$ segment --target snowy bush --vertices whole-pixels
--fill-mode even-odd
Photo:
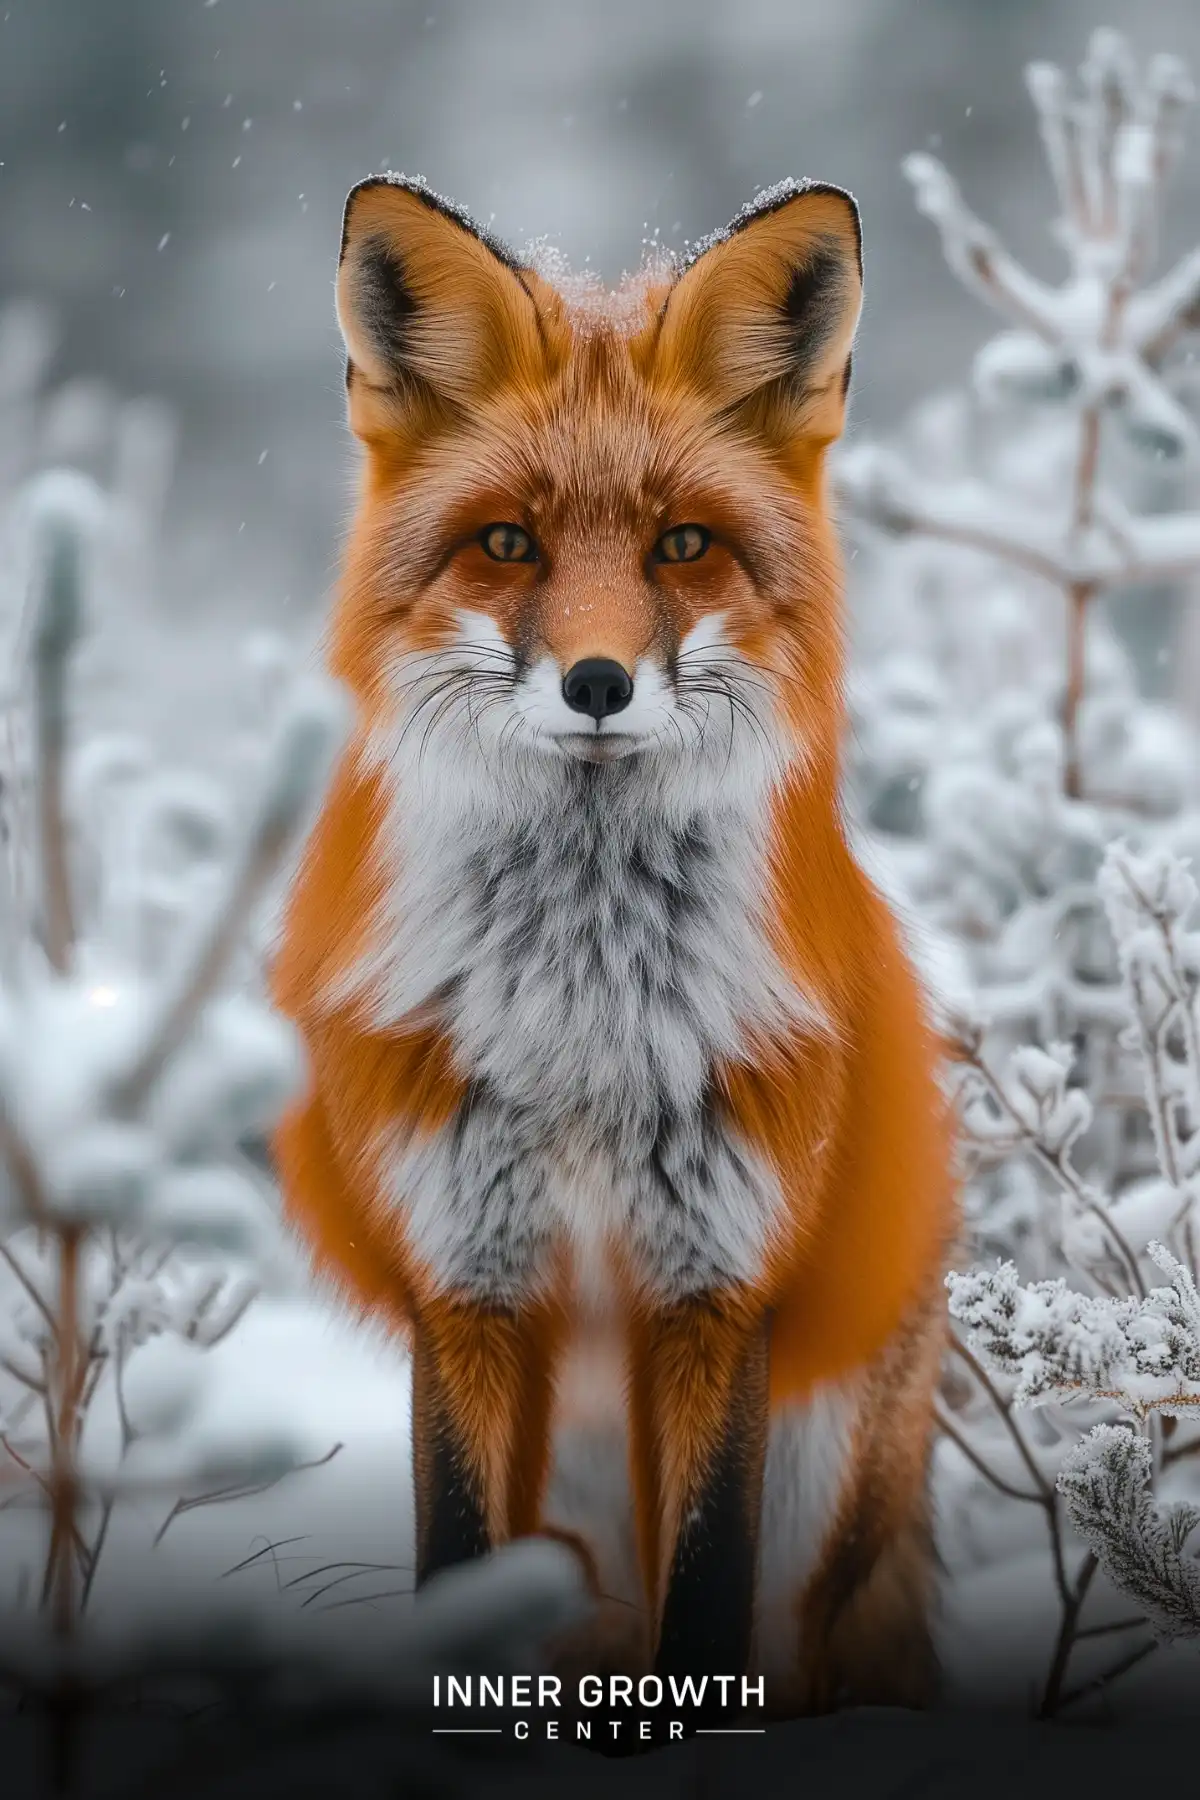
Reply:
[[[1140,73],[1115,32],[1095,33],[1076,88],[1052,66],[1034,64],[1027,77],[1059,203],[1055,231],[1068,276],[1056,287],[1021,268],[931,155],[910,156],[904,169],[956,275],[1006,323],[976,357],[969,388],[927,401],[892,445],[852,444],[837,471],[852,530],[857,611],[848,787],[921,940],[946,947],[938,1002],[961,1119],[968,1258],[987,1259],[948,1278],[955,1333],[941,1402],[940,1501],[951,1541],[980,1482],[1044,1523],[1061,1614],[1035,1704],[1045,1716],[1105,1687],[1166,1639],[1200,1633],[1197,1566],[1187,1538],[1199,1515],[1179,1492],[1200,1453],[1200,1300],[1197,1296],[1196,1180],[1200,1157],[1200,936],[1189,864],[1200,847],[1200,739],[1176,705],[1146,697],[1147,673],[1171,653],[1149,630],[1152,600],[1186,604],[1188,579],[1200,571],[1200,514],[1179,506],[1200,453],[1179,346],[1200,319],[1200,250],[1152,279],[1156,225],[1192,88],[1178,60],[1158,56]],[[1102,1622],[1100,1569],[1135,1611]],[[1108,1662],[1094,1660],[1111,1633],[1130,1635]]]
[[[194,1699],[198,1680],[242,1705],[247,1691],[322,1705],[341,1692],[412,1710],[428,1703],[432,1670],[520,1665],[583,1604],[575,1560],[557,1545],[521,1546],[430,1586],[389,1633],[384,1656],[336,1657],[291,1616],[254,1614],[231,1593],[214,1597],[203,1620],[166,1594],[153,1617],[135,1622],[96,1607],[97,1579],[120,1512],[154,1516],[147,1558],[184,1513],[270,1491],[296,1471],[327,1466],[343,1446],[308,1442],[281,1381],[272,1411],[205,1404],[213,1351],[237,1329],[262,1292],[299,1283],[298,1258],[285,1233],[261,1141],[304,1072],[298,1038],[265,1001],[261,976],[262,915],[320,791],[346,722],[342,691],[323,679],[296,680],[284,694],[270,646],[252,646],[251,666],[276,700],[241,761],[258,786],[240,808],[211,780],[165,769],[141,742],[110,734],[74,739],[72,689],[99,546],[110,541],[112,499],[78,471],[37,476],[12,511],[32,540],[21,561],[33,584],[24,642],[31,679],[12,684],[7,791],[11,803],[0,899],[0,1530],[6,1588],[17,1558],[25,1575],[0,1601],[0,1689],[43,1706],[51,1720],[56,1792],[71,1790],[88,1709],[143,1695],[147,1678]]]
[[[71,833],[66,800],[78,768],[68,730],[69,672],[82,633],[86,547],[104,511],[101,495],[79,475],[55,474],[40,479],[26,513],[36,537],[31,631],[31,841],[13,844],[3,918],[3,982],[0,988],[0,1140],[4,1153],[0,1256],[7,1281],[0,1366],[11,1383],[0,1434],[7,1499],[43,1512],[47,1527],[39,1589],[48,1631],[44,1646],[27,1619],[16,1633],[26,1654],[41,1647],[51,1660],[29,1679],[61,1702],[65,1672],[82,1681],[80,1628],[115,1506],[131,1496],[165,1495],[174,1509],[275,1481],[307,1459],[285,1424],[269,1443],[230,1419],[225,1435],[207,1439],[187,1429],[203,1374],[203,1354],[232,1330],[283,1252],[270,1185],[238,1151],[243,1138],[270,1122],[301,1072],[291,1031],[256,999],[225,985],[248,919],[319,788],[340,729],[341,696],[323,684],[298,691],[279,722],[260,797],[222,863],[212,858],[212,807],[181,783],[127,779],[122,806],[97,811],[108,830]],[[172,831],[201,839],[209,864],[180,862],[169,896],[172,930],[150,953],[142,913],[169,898],[147,847]],[[87,1430],[107,1397],[115,1408],[116,1434]],[[90,744],[81,760],[102,763],[104,745]],[[81,880],[90,852],[96,880]]]

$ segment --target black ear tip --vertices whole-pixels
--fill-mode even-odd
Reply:
[[[380,187],[390,186],[403,188],[411,192],[417,191],[425,185],[419,178],[409,178],[390,172],[368,175],[352,186],[347,195],[343,208],[339,260],[339,268],[346,252],[354,210],[363,195]]]
[[[340,266],[346,255],[354,210],[363,193],[380,184],[383,178],[379,176],[368,176],[352,186],[347,195],[343,206],[341,235],[338,261]]]
[[[849,190],[834,184],[814,181],[803,183],[803,191],[820,193],[836,197],[844,203],[853,227],[855,242],[858,272],[861,280],[863,273],[863,238],[861,210],[853,193]]]
[[[476,238],[503,264],[515,272],[520,272],[521,263],[509,247],[488,228],[478,223],[464,207],[436,192],[424,177],[388,171],[365,177],[351,188],[344,206],[339,266],[345,255],[354,207],[363,193],[381,187],[397,188],[411,195],[425,206]]]
[[[850,191],[836,185],[810,179],[787,178],[761,189],[738,212],[729,224],[693,245],[683,260],[683,269],[690,267],[708,250],[730,239],[764,216],[782,209],[797,200],[816,194],[835,196],[845,203],[854,229],[858,271],[861,280],[863,271],[861,214],[856,199]]]

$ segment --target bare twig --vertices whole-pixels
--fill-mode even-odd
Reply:
[[[81,1616],[86,1610],[89,1602],[108,1533],[114,1507],[114,1500],[110,1495],[103,1503],[99,1525],[90,1547],[79,1598],[79,1611]]]
[[[47,1581],[53,1595],[53,1619],[55,1632],[61,1643],[69,1643],[75,1624],[74,1558],[69,1549],[77,1534],[78,1481],[74,1459],[77,1430],[78,1380],[78,1299],[80,1232],[76,1227],[65,1227],[61,1234],[58,1309],[59,1329],[54,1388],[58,1405],[51,1440],[51,1543],[47,1566]]]
[[[288,1538],[277,1540],[270,1540],[259,1549],[221,1573],[221,1579],[227,1578],[231,1575],[241,1572],[269,1556],[278,1568],[278,1550],[292,1544],[307,1540],[307,1534],[299,1534]]]
[[[839,473],[841,487],[859,517],[892,534],[927,537],[992,557],[1033,574],[1066,595],[1076,586],[1097,592],[1186,576],[1200,567],[1200,522],[1195,515],[1167,515],[1127,520],[1109,500],[1102,515],[1097,509],[1082,530],[1047,513],[1002,500],[980,484],[967,481],[936,486],[912,480],[892,454],[861,445],[843,457]]]
[[[1162,1457],[1162,1467],[1165,1468],[1176,1462],[1195,1455],[1200,1454],[1200,1437],[1185,1444],[1177,1446],[1173,1445],[1168,1446],[1164,1449]]]
[[[1083,1682],[1062,1694],[1056,1709],[1058,1713],[1086,1698],[1094,1697],[1123,1675],[1138,1665],[1159,1647],[1157,1640],[1151,1639],[1134,1649],[1104,1672]]]
[[[1076,1636],[1079,1617],[1086,1596],[1098,1567],[1098,1561],[1094,1552],[1088,1551],[1064,1606],[1049,1673],[1038,1709],[1038,1717],[1052,1718],[1061,1704],[1062,1685]]]
[[[352,1565],[329,1564],[320,1569],[307,1571],[304,1575],[292,1578],[284,1586],[293,1587],[312,1580],[319,1574],[341,1567],[345,1572],[324,1583],[305,1597],[301,1604],[302,1608],[306,1608],[337,1586],[359,1578],[367,1573],[388,1572],[415,1574],[415,1565],[405,1565],[390,1563],[364,1563]]]
[[[1019,1495],[1021,1499],[1037,1500],[1045,1515],[1056,1586],[1062,1604],[1065,1608],[1069,1601],[1069,1586],[1066,1572],[1058,1494],[1040,1468],[1012,1414],[1012,1410],[992,1381],[986,1370],[965,1344],[956,1335],[951,1338],[951,1348],[970,1369],[1000,1418],[1034,1484],[1037,1493]],[[998,1487],[1001,1481],[980,1459],[979,1467]]]
[[[69,1658],[77,1633],[79,1597],[76,1590],[76,1551],[81,1542],[77,1518],[80,1488],[76,1464],[79,1399],[85,1372],[80,1367],[79,1314],[80,1228],[64,1224],[59,1233],[58,1327],[53,1388],[58,1402],[51,1439],[50,1509],[52,1529],[45,1573],[51,1590],[52,1625],[62,1661],[49,1698],[53,1782],[55,1792],[66,1796],[73,1784],[79,1745],[79,1728],[84,1700]]]
[[[4,1432],[0,1432],[0,1445],[23,1474],[31,1481],[45,1487],[45,1479],[27,1459],[21,1455]]]
[[[1007,1482],[992,1469],[949,1420],[942,1408],[937,1408],[935,1417],[938,1427],[956,1446],[967,1459],[997,1490],[1016,1500],[1045,1506],[1045,1498],[1041,1493],[1022,1490]]]
[[[1146,1621],[1142,1614],[1128,1618],[1084,1628],[1077,1631],[1076,1636],[1079,1641],[1110,1635],[1145,1626]]]
[[[903,170],[915,190],[916,206],[937,224],[947,261],[968,287],[1006,316],[1053,344],[1060,336],[1060,305],[1057,293],[1028,274],[1009,254],[993,231],[968,209],[952,176],[937,159],[925,154],[912,154],[904,160]]]
[[[179,1517],[196,1508],[244,1498],[268,1491],[279,1483],[280,1477],[253,1485],[240,1484],[177,1500],[156,1533],[153,1541],[156,1546],[161,1542],[171,1524]],[[287,1471],[288,1475],[327,1465],[345,1446],[339,1441],[324,1455],[310,1461],[295,1464]]]
[[[10,1357],[0,1355],[0,1367],[22,1385],[36,1394],[44,1393],[44,1386],[39,1376],[34,1372],[18,1364]]]
[[[967,1346],[956,1335],[951,1338],[951,1348],[970,1370],[992,1403],[1043,1500],[1054,1498],[1054,1490],[1037,1463],[1020,1429],[1012,1415],[1011,1407],[996,1387],[987,1371]]]

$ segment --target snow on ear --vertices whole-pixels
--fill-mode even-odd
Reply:
[[[724,230],[697,245],[671,292],[662,313],[654,360],[656,377],[667,384],[697,388],[722,411],[745,409],[744,423],[782,437],[829,441],[842,430],[852,348],[862,300],[861,232],[857,205],[847,192],[825,184],[788,182],[759,193]]]
[[[455,205],[438,197],[420,180],[385,174],[359,182],[346,201],[337,283],[337,314],[348,356],[347,375],[351,426],[364,438],[413,424],[415,415],[430,417],[443,407],[468,407],[480,394],[536,374],[541,358],[541,331],[536,307],[514,255]]]

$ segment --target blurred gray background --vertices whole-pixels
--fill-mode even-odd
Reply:
[[[959,378],[990,323],[943,266],[931,225],[916,214],[897,163],[908,150],[931,147],[947,160],[974,205],[1044,274],[1056,273],[1048,185],[1021,70],[1032,57],[1077,64],[1095,25],[1125,29],[1139,57],[1169,49],[1200,66],[1200,0],[622,0],[0,0],[0,300],[26,295],[53,302],[62,330],[55,375],[94,374],[125,394],[160,393],[179,411],[182,467],[171,498],[170,529],[208,545],[196,581],[308,612],[327,597],[350,490],[351,449],[342,421],[342,367],[331,293],[342,201],[353,181],[384,165],[423,175],[517,243],[542,235],[612,280],[639,262],[647,237],[677,245],[725,221],[760,184],[787,175],[815,175],[853,188],[864,211],[869,280],[853,411],[856,431],[882,430],[930,385]],[[1167,222],[1165,255],[1200,236],[1200,142],[1194,133]]]

